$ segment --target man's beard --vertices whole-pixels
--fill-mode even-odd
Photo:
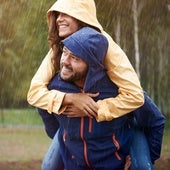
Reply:
[[[68,77],[66,77],[62,76],[61,72],[59,73],[62,80],[69,82],[74,83],[78,81],[84,80],[87,74],[87,70],[85,70],[81,72],[77,72]]]

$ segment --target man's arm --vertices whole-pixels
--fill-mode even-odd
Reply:
[[[154,163],[154,161],[158,159],[160,156],[162,144],[162,141],[164,132],[165,122],[165,118],[158,108],[146,93],[144,93],[145,98],[145,102],[143,106],[133,112],[136,118],[138,125],[143,129],[147,139],[149,145],[151,157],[152,162]]]

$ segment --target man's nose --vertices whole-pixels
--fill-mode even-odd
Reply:
[[[70,63],[70,59],[69,54],[64,54],[66,55],[62,56],[61,60],[62,64],[69,65]]]

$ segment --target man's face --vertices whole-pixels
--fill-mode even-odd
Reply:
[[[59,13],[59,14],[56,20],[56,24],[59,32],[59,36],[63,38],[66,38],[67,37],[78,30],[79,28],[79,24],[78,20],[68,15],[63,13]]]
[[[60,75],[62,79],[66,81],[73,82],[78,85],[78,86],[83,87],[87,72],[88,68],[88,67],[85,61],[80,58],[76,56],[70,51],[65,47],[64,46],[60,62]]]

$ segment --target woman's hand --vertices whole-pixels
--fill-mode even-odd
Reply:
[[[96,119],[98,109],[98,105],[97,104],[93,99],[93,97],[96,97],[100,94],[98,93],[94,93],[96,94],[90,93],[70,93],[66,94],[63,100],[63,102],[62,106],[67,106],[66,109],[63,114],[68,116],[69,117],[80,117],[89,116],[91,118],[95,117]]]

